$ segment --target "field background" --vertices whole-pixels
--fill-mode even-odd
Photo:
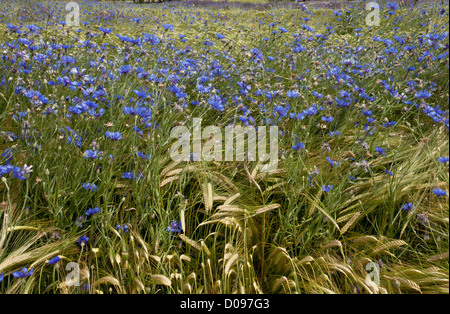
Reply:
[[[2,59],[0,63],[0,177],[0,293],[448,293],[448,193],[449,173],[448,100],[449,96],[448,21],[448,1],[401,1],[397,7],[382,0],[380,26],[367,27],[365,3],[312,2],[303,7],[289,1],[236,3],[217,1],[195,1],[146,4],[80,1],[80,27],[65,25],[65,2],[14,1],[0,2],[0,40]],[[276,125],[280,128],[278,169],[271,173],[262,173],[258,162],[173,162],[170,158],[170,129],[180,124],[192,129],[192,118],[202,117],[202,125]],[[68,286],[66,265],[72,261],[80,264],[80,286]],[[376,264],[379,268],[379,286],[365,279]],[[23,267],[34,272],[25,278],[14,278]],[[111,140],[106,132],[121,132],[121,140]],[[98,207],[101,212],[88,216],[87,209]],[[97,185],[96,191],[86,190],[86,183]],[[48,263],[54,257],[61,259],[54,266]],[[112,29],[105,33],[99,27]]]

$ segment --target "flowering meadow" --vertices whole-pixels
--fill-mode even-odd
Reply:
[[[73,294],[93,293],[200,294],[330,294],[402,294],[449,293],[449,7],[447,1],[379,1],[379,24],[369,23],[367,1],[252,1],[239,2],[194,0],[153,3],[78,1],[79,25],[71,23],[65,1],[0,0],[0,293]],[[194,118],[202,118],[202,126],[278,127],[277,169],[269,172],[261,171],[263,163],[257,160],[207,161],[192,153],[187,161],[171,159],[169,152],[175,139],[169,135],[175,126],[184,126],[192,132]]]

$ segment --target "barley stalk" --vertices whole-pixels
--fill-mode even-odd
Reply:
[[[361,213],[360,211],[358,212],[356,212],[352,217],[344,226],[341,230],[340,234],[342,235],[343,234],[347,231],[348,231],[350,227],[354,224],[359,217]]]
[[[393,240],[378,247],[373,250],[373,253],[376,253],[400,246],[407,245],[407,244],[405,241],[401,240]]]

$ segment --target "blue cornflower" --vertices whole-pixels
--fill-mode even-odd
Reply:
[[[87,217],[85,216],[79,216],[76,221],[75,225],[78,227],[82,227],[84,225],[82,224],[85,220],[86,222]]]
[[[84,101],[82,103],[83,107],[88,108],[86,107],[93,108],[98,108],[98,104],[93,101],[89,100]]]
[[[448,163],[449,161],[449,157],[438,157],[438,162],[443,163]]]
[[[130,43],[134,44],[139,43],[139,40],[137,39],[133,39],[132,37],[126,36],[122,36],[118,34],[116,34],[119,39],[119,40]]]
[[[341,135],[341,132],[339,131],[331,131],[329,134],[330,137],[336,137]]]
[[[278,114],[281,117],[286,117],[288,112],[290,108],[288,104],[286,108],[280,105],[276,105],[274,108],[274,114]]]
[[[162,24],[162,26],[166,31],[168,30],[172,31],[170,30],[173,30],[174,26],[171,24]]]
[[[322,116],[321,119],[323,121],[329,123],[333,121],[334,119],[333,117],[329,116],[330,117],[324,116]]]
[[[129,227],[126,225],[125,224],[121,225],[117,224],[115,227],[116,230],[119,230],[126,233],[129,233]]]
[[[32,269],[28,270],[27,268],[23,268],[22,270],[14,272],[12,275],[16,278],[25,278],[31,276],[34,270]]]
[[[17,167],[13,167],[12,171],[13,175],[14,178],[24,180],[26,179],[24,175],[26,175],[25,170],[20,168],[20,167],[15,166]]]
[[[99,155],[100,151],[94,150],[86,150],[85,155],[85,159],[89,158],[94,159],[96,159]]]
[[[250,51],[254,58],[253,57],[252,62],[256,63],[259,62],[263,61],[263,57],[264,57],[263,53],[256,48],[252,48]]]
[[[118,69],[119,73],[123,75],[126,74],[130,73],[132,71],[132,67],[129,65],[123,65]]]
[[[145,93],[147,92],[141,89],[143,88],[138,89],[140,90],[133,90],[133,91],[137,97],[143,98],[144,99],[148,97],[147,93]]]
[[[19,38],[18,41],[23,44],[26,45],[31,45],[32,43],[32,42],[25,38]]]
[[[216,109],[220,111],[224,111],[225,107],[224,108],[224,103],[223,99],[219,96],[215,94],[208,99],[208,101],[209,105],[214,109]]]
[[[371,117],[367,117],[368,124],[369,122],[370,124],[375,122],[376,120],[375,118]],[[365,130],[367,130],[368,126],[369,127],[367,123],[365,126]]]
[[[328,162],[329,163],[334,167],[336,167],[340,165],[340,162],[332,160],[330,157],[326,157],[326,159]]]
[[[443,196],[447,195],[447,192],[444,190],[439,188],[435,188],[433,191],[434,194],[438,196]]]
[[[90,216],[100,212],[102,210],[98,207],[93,207],[95,208],[90,208],[86,211],[85,215],[86,213],[86,216]]]
[[[22,33],[20,32],[21,26],[17,26],[10,24],[12,23],[7,23],[9,24],[6,24],[6,27],[11,31],[9,32],[16,33]]]
[[[69,64],[71,64],[76,63],[76,59],[74,57],[68,56],[62,56],[61,59],[62,64],[65,66]]]
[[[0,165],[0,176],[1,176],[5,174],[11,173],[13,170],[14,166],[10,165]]]
[[[14,115],[13,116],[14,119],[18,121],[20,121],[24,119],[28,112],[26,111],[22,112],[18,112],[18,116]]]
[[[325,185],[327,186],[322,186],[321,189],[325,192],[329,192],[333,190],[334,186],[332,185]]]
[[[379,153],[380,155],[385,156],[385,152],[383,148],[377,146],[376,148],[375,146],[375,151]]]
[[[140,171],[137,171],[134,173],[131,171],[127,172],[123,172],[122,174],[122,178],[127,179],[133,179],[138,180],[143,179],[143,176]]]
[[[250,92],[252,88],[250,84],[248,84],[245,82],[238,82],[237,84],[239,85],[240,89],[240,93],[244,95],[245,96],[247,96],[249,92]],[[206,92],[209,92],[212,87],[210,83],[210,86]]]
[[[1,156],[5,158],[5,162],[6,164],[10,164],[10,160],[11,162],[13,159],[14,150],[7,147],[1,155]]]
[[[302,150],[305,148],[305,144],[301,142],[299,142],[292,146],[292,147],[295,151]]]
[[[147,160],[151,158],[151,155],[149,154],[145,154],[139,151],[136,152],[136,153],[138,157],[145,159],[147,159]]]
[[[406,211],[407,212],[408,212],[414,209],[414,207],[413,203],[406,203],[402,206],[402,210]]]
[[[2,282],[4,277],[4,272],[0,274],[0,282]]]
[[[169,227],[166,228],[167,232],[172,232],[181,233],[182,231],[181,222],[175,221],[173,221]]]
[[[194,162],[200,161],[200,159],[196,153],[195,152],[191,152],[190,155],[190,161],[196,161]]]
[[[17,140],[18,138],[18,137],[14,132],[10,131],[6,131],[4,134],[8,140],[9,141],[13,142]]]
[[[82,246],[88,243],[89,239],[89,237],[85,235],[81,236],[76,242],[78,244]]]
[[[120,177],[127,179],[133,179],[133,174],[130,170],[130,172],[123,172],[122,176]]]
[[[430,220],[429,221],[428,215],[427,213],[417,214],[417,219],[419,220],[419,224],[424,226],[429,224]]]
[[[388,128],[396,125],[398,123],[395,121],[389,121],[391,122],[383,123],[382,122],[382,126],[386,128]]]
[[[98,186],[92,183],[83,183],[82,187],[87,190],[90,191],[94,192],[98,190]]]
[[[372,116],[373,112],[370,110],[363,109],[362,111],[364,115],[368,116]]]
[[[399,4],[395,2],[388,1],[386,7],[387,5],[387,7],[389,10],[394,11],[398,9],[399,9]]]
[[[26,29],[27,29],[31,32],[35,32],[43,28],[40,28],[42,27],[37,26],[34,24],[28,24],[26,25]]]
[[[50,265],[53,265],[59,262],[60,261],[60,257],[56,256],[57,257],[54,257],[48,261],[49,266]]]
[[[426,99],[430,97],[431,95],[432,94],[428,91],[426,90],[422,90],[420,91],[416,93],[415,92],[415,97],[421,99]]]
[[[111,28],[107,28],[99,27],[99,31],[103,32],[105,35],[111,33],[112,31],[112,29]]]
[[[122,134],[119,132],[114,132],[106,131],[105,133],[106,137],[110,138],[110,139],[115,141],[118,140],[122,139]]]
[[[290,90],[292,91],[287,91],[286,96],[289,98],[296,98],[300,96],[299,92],[294,90]]]
[[[220,40],[225,38],[225,36],[219,33],[217,33],[216,36],[216,38]]]

